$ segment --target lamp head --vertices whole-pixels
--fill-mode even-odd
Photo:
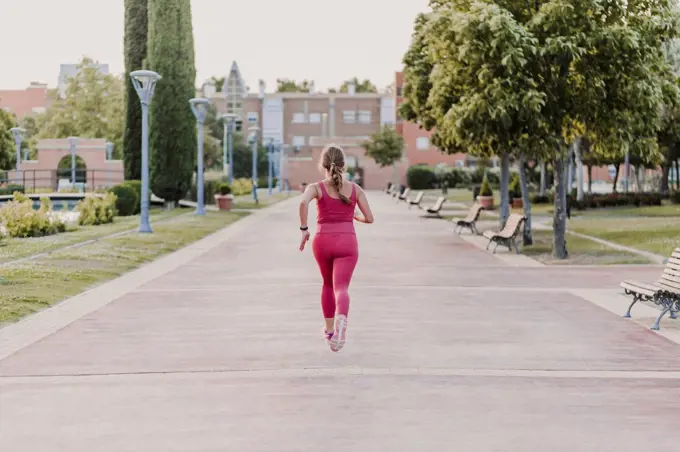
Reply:
[[[203,98],[194,98],[189,101],[192,111],[194,115],[199,123],[203,123],[207,115],[207,110],[210,103],[209,99]]]
[[[21,142],[23,138],[23,134],[26,132],[24,128],[18,127],[14,127],[10,129],[10,130],[15,140],[15,142],[19,143]]]
[[[130,73],[131,81],[143,104],[148,104],[153,96],[156,84],[162,77],[155,72],[146,70],[138,70]]]

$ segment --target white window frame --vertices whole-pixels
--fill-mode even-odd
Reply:
[[[422,151],[426,151],[430,149],[430,141],[428,137],[417,137],[416,140],[416,146],[417,150]],[[424,139],[426,144],[427,145],[422,145]]]
[[[356,124],[357,120],[357,112],[353,110],[347,110],[343,111],[343,122],[346,124]]]
[[[309,116],[309,123],[314,124],[320,124],[322,116],[321,113],[310,113]]]
[[[306,146],[306,137],[304,136],[293,136],[292,139],[292,145],[296,147],[302,147]]]
[[[292,122],[295,123],[304,123],[308,122],[306,120],[305,113],[303,112],[297,112],[299,113],[294,113],[293,116]]]
[[[372,117],[371,111],[365,110],[363,110],[358,112],[358,123],[363,124],[369,124],[371,123]]]

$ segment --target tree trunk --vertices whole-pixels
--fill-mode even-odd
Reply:
[[[502,229],[509,216],[509,195],[508,191],[509,183],[509,156],[507,152],[502,154],[501,163],[500,186],[500,227]]]
[[[558,154],[554,162],[555,186],[554,209],[553,234],[553,257],[557,259],[568,259],[568,254],[566,243],[566,186],[564,166],[565,162],[561,152],[561,146],[558,146]]]
[[[523,246],[529,246],[533,244],[531,226],[531,208],[529,192],[526,175],[524,154],[520,154],[519,161],[519,174],[524,210],[525,221],[523,235]]]
[[[576,173],[577,183],[577,200],[582,202],[584,197],[583,176],[583,165],[581,157],[581,139],[580,137],[575,140],[574,145],[574,153],[576,161],[576,167],[577,175]]]
[[[620,168],[620,164],[617,163],[615,166],[616,167],[614,180],[613,181],[613,193],[617,193],[617,187],[619,176]]]
[[[663,194],[669,194],[669,178],[671,166],[671,162],[666,161],[662,166],[662,175],[660,183],[659,191]]]
[[[540,164],[540,196],[544,198],[546,191],[546,164],[543,160]]]
[[[639,193],[644,191],[641,182],[641,168],[639,165],[634,167],[634,174],[636,186],[636,192]]]
[[[591,164],[587,165],[588,179],[588,193],[591,194],[592,194],[592,170],[593,168]]]

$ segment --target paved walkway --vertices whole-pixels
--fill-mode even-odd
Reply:
[[[654,280],[659,267],[588,268],[514,267],[454,235],[445,221],[420,219],[419,214],[377,193],[371,195],[378,223],[359,228],[362,255],[353,286],[348,347],[339,354],[329,352],[320,335],[319,277],[310,252],[297,253],[298,238],[295,199],[257,213],[204,242],[0,332],[0,450],[19,452],[112,452],[453,451],[484,452],[677,451],[680,444],[680,346],[577,295],[616,288],[621,279],[631,276]]]

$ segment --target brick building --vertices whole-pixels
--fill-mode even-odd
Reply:
[[[28,88],[21,90],[0,90],[0,108],[16,116],[20,120],[28,115],[44,113],[50,103],[47,85],[33,81]]]
[[[244,85],[236,64],[234,64],[221,93],[216,93],[211,86],[203,86],[203,96],[210,98],[219,113],[231,112],[240,115],[244,130],[253,125],[260,128],[260,137],[266,144],[270,140],[285,145],[287,157],[283,172],[292,187],[319,180],[321,175],[318,169],[318,161],[322,148],[329,143],[336,143],[344,148],[348,157],[348,165],[362,169],[364,186],[368,189],[382,188],[395,177],[393,168],[380,168],[366,155],[361,143],[382,127],[395,124],[396,115],[394,94],[388,93],[357,93],[351,85],[348,93],[318,93],[313,91],[300,93],[266,93],[264,82],[260,82],[259,93],[250,93]],[[406,169],[406,161],[397,166],[402,179]]]

